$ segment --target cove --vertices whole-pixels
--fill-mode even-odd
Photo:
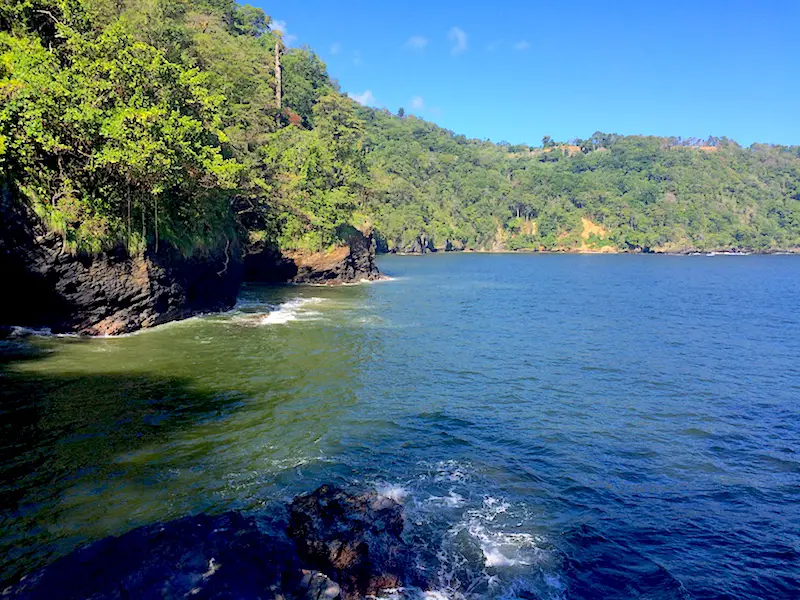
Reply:
[[[177,519],[238,511],[277,531],[286,525],[278,507],[324,483],[382,494],[403,503],[406,539],[417,550],[432,590],[448,598],[597,598],[602,597],[695,598],[791,598],[796,594],[800,541],[800,404],[800,325],[795,312],[800,292],[800,262],[790,256],[623,256],[441,254],[417,257],[381,256],[379,267],[393,280],[334,288],[309,286],[245,287],[233,311],[191,318],[120,338],[28,337],[1,342],[0,545],[4,558],[0,578],[9,584],[91,542]]]

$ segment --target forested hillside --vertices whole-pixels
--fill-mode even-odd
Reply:
[[[239,229],[257,238],[271,237],[283,247],[324,247],[335,242],[349,222],[365,178],[363,130],[352,101],[338,94],[321,61],[308,49],[285,49],[279,31],[270,31],[270,19],[259,9],[226,0],[11,0],[0,5],[0,162],[4,186],[30,203],[49,225],[63,234],[71,248],[94,251],[123,242],[133,251],[167,242],[188,252],[223,243]]]
[[[589,139],[558,143],[546,138],[540,147],[514,146],[467,139],[419,119],[359,106],[340,92],[319,57],[309,48],[287,48],[264,11],[229,0],[5,0],[0,7],[0,173],[3,188],[32,206],[50,228],[62,233],[70,249],[91,252],[122,244],[134,252],[168,243],[187,254],[225,245],[233,237],[268,242],[282,249],[320,250],[338,243],[354,227],[373,227],[384,250],[423,251],[427,249],[684,250],[736,249],[766,251],[800,247],[800,148],[758,145],[746,149],[727,139],[690,140],[593,134]]]
[[[422,245],[438,248],[574,249],[597,250],[605,247],[626,250],[752,249],[761,251],[800,246],[800,147],[756,145],[746,150],[728,139],[689,140],[594,133],[589,139],[557,143],[545,137],[541,147],[514,146],[467,139],[412,117],[399,119],[384,112],[362,109],[361,113],[367,125],[371,175],[369,209],[388,247],[413,248]]]

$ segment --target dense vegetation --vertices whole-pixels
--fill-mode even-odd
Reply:
[[[589,139],[557,143],[546,137],[538,148],[466,139],[416,118],[358,106],[340,93],[324,64],[309,48],[287,49],[262,10],[227,0],[3,0],[0,15],[0,184],[30,204],[73,248],[94,251],[123,242],[133,251],[167,242],[188,253],[224,243],[238,232],[288,248],[322,249],[340,241],[353,226],[372,225],[385,249],[420,250],[425,248],[594,249],[776,249],[800,247],[800,148],[760,145],[744,149],[728,139],[688,140],[594,134]]]
[[[124,241],[133,250],[167,241],[187,252],[223,242],[244,226],[253,236],[270,236],[285,245],[323,247],[334,242],[349,223],[363,179],[362,125],[355,115],[355,104],[337,93],[321,61],[307,49],[285,50],[280,33],[269,30],[269,18],[259,9],[222,0],[13,0],[0,5],[0,161],[4,185],[28,201],[50,226],[62,232],[70,246],[92,251]],[[282,106],[278,108],[275,52],[282,53]]]
[[[559,144],[545,138],[541,147],[513,146],[466,139],[412,117],[400,119],[364,108],[362,116],[368,124],[372,190],[369,209],[389,246],[412,247],[416,238],[433,247],[564,249],[580,247],[667,250],[732,248],[765,250],[800,246],[800,148],[758,145],[746,150],[725,138],[704,140],[594,134],[591,138]]]

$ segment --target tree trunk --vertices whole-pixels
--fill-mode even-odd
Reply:
[[[282,107],[282,77],[280,59],[281,44],[280,39],[277,39],[275,45],[275,65],[276,87],[276,104],[279,111]]]

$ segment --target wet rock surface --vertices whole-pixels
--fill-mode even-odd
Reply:
[[[205,598],[251,600],[271,598],[289,600],[354,600],[405,584],[411,570],[410,548],[401,538],[403,523],[402,507],[395,501],[372,492],[359,495],[350,494],[332,486],[322,486],[313,493],[297,497],[289,507],[289,524],[272,514],[270,522],[233,512],[216,516],[200,515],[140,528],[118,537],[107,538],[73,552],[0,592],[1,597],[18,600],[75,600],[89,598],[97,600]]]
[[[332,486],[322,486],[310,495],[297,497],[291,504],[289,534],[296,542],[298,554],[303,562],[320,571],[340,584],[346,598],[358,598],[364,595],[372,595],[383,589],[399,587],[408,582],[403,580],[412,572],[409,561],[412,552],[401,537],[404,525],[402,506],[390,498],[372,493],[354,496]]]
[[[12,292],[0,296],[0,317],[4,324],[49,329],[56,333],[75,333],[91,335],[111,335],[125,333],[206,312],[229,309],[235,302],[242,278],[240,251],[235,240],[228,242],[223,249],[186,258],[175,249],[162,246],[160,253],[149,252],[132,257],[122,248],[89,256],[68,252],[60,235],[46,230],[35,215],[6,196],[0,203],[3,225],[0,231],[0,270],[4,288]]]

